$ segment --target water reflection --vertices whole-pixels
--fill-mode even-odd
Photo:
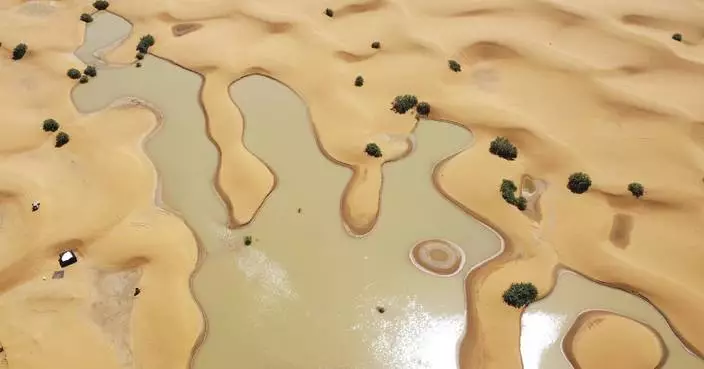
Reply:
[[[522,316],[521,323],[520,350],[524,369],[540,369],[543,356],[547,353],[547,349],[557,341],[560,336],[560,332],[567,319],[566,315],[548,313],[540,311],[530,312],[526,311]]]

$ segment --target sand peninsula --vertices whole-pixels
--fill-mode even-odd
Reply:
[[[423,173],[412,181],[426,181],[453,206],[464,211],[467,224],[482,222],[502,236],[502,253],[490,260],[492,247],[469,253],[487,242],[452,239],[472,261],[453,277],[441,278],[419,271],[407,257],[425,236],[407,244],[380,242],[361,251],[317,240],[300,249],[324,259],[369,257],[369,270],[393,269],[390,278],[368,281],[378,298],[356,300],[370,326],[356,327],[375,339],[344,341],[338,321],[323,313],[309,331],[329,333],[318,347],[285,345],[273,362],[252,361],[250,366],[303,365],[298,355],[329,364],[369,363],[365,367],[420,367],[445,363],[463,368],[521,368],[519,341],[522,307],[553,292],[558,268],[573,269],[592,281],[624,290],[656,306],[693,356],[704,352],[700,259],[704,192],[704,115],[697,88],[704,75],[701,41],[704,10],[687,0],[608,3],[506,0],[486,3],[387,1],[351,2],[155,2],[9,1],[0,4],[0,90],[5,114],[0,129],[0,336],[2,365],[20,368],[188,368],[194,349],[227,352],[226,335],[203,336],[209,320],[259,313],[273,314],[272,328],[288,324],[276,303],[261,311],[259,303],[283,297],[297,314],[326,302],[308,299],[316,282],[296,279],[307,263],[292,264],[298,254],[267,243],[267,207],[286,206],[295,214],[332,222],[322,231],[368,239],[388,228],[406,236],[414,234],[387,216],[427,197],[403,192],[404,164],[417,159]],[[302,123],[310,123],[304,158],[324,157],[332,181],[326,189],[323,216],[289,197],[274,201],[278,189],[296,189],[286,183],[313,167],[304,161],[295,166],[272,165],[280,154],[303,149],[294,138],[272,147],[251,131],[240,106],[254,106],[237,87],[253,85],[252,73],[273,78],[305,103],[286,102]],[[186,110],[196,107],[191,124],[196,134],[160,147],[170,112],[137,95],[114,102],[111,92],[139,87],[135,79],[110,79],[116,66],[154,73],[176,67],[194,90],[177,91]],[[85,65],[77,55],[88,26],[99,25],[100,13],[112,12],[128,22],[129,35],[83,57],[105,65]],[[441,321],[451,322],[442,344],[447,361],[423,354],[425,345],[402,347],[403,326],[428,328]],[[188,204],[173,184],[193,179],[213,200],[198,226],[170,205],[168,198]],[[234,311],[198,285],[221,280],[216,271],[242,274],[218,289],[253,302]],[[400,296],[437,294],[436,303],[400,304],[382,284],[407,282]],[[461,134],[471,132],[471,146],[458,141],[429,157],[418,155],[424,148]],[[370,347],[379,355],[333,362],[334,348],[346,345],[361,352]],[[79,260],[62,273],[56,257],[64,250],[74,250]],[[94,91],[105,107],[72,100],[71,93]],[[430,212],[425,222],[455,229],[448,217]],[[270,104],[258,114],[274,113],[280,102],[263,92],[254,95]],[[232,358],[213,355],[194,368],[213,368]],[[223,239],[221,249],[205,250],[203,236]],[[407,136],[416,135],[419,151],[407,152]],[[466,314],[458,327],[454,311],[466,301]],[[179,147],[188,166],[167,158]],[[251,341],[264,343],[271,332],[263,328]],[[397,341],[382,340],[385,329],[399,333]],[[330,293],[327,298],[342,303],[353,296]],[[339,277],[339,292],[355,280]],[[279,339],[306,334],[292,329]],[[444,121],[459,125],[457,130],[441,128]],[[290,232],[298,228],[289,221],[280,224]]]

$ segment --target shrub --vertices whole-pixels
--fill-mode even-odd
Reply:
[[[567,187],[572,193],[580,194],[584,193],[588,190],[591,185],[591,180],[589,176],[585,173],[581,172],[577,172],[569,175]]]
[[[68,134],[64,132],[59,132],[56,136],[56,140],[55,147],[58,148],[62,147],[70,141],[70,138]]]
[[[245,236],[244,239],[244,245],[246,246],[250,246],[252,242],[252,237],[250,236]]]
[[[518,210],[522,211],[526,210],[527,206],[527,200],[525,197],[521,196],[515,200],[515,204],[514,204]]]
[[[334,15],[334,11],[332,9],[328,8],[326,8],[324,12],[325,16],[326,14],[327,16],[332,18]]]
[[[507,138],[498,136],[490,144],[489,152],[502,158],[508,160],[515,160],[517,156],[517,149]]]
[[[14,60],[18,60],[22,59],[25,55],[27,51],[28,48],[26,44],[22,43],[20,43],[13,49],[12,58]]]
[[[50,118],[43,121],[43,130],[46,132],[56,132],[60,127],[59,123],[55,120],[51,118]]]
[[[84,71],[84,74],[91,77],[96,77],[97,75],[97,71],[95,67],[93,66],[87,66]]]
[[[93,17],[89,14],[88,13],[84,13],[80,15],[80,20],[86,23],[90,23],[93,21]]]
[[[449,60],[448,63],[449,68],[453,71],[456,72],[460,72],[461,70],[461,66],[457,61],[453,60]]]
[[[500,191],[503,199],[508,203],[514,205],[516,200],[515,197],[515,192],[517,188],[514,182],[510,180],[503,179],[500,187]]]
[[[141,68],[142,66],[143,65],[139,62],[137,62],[135,66],[138,68]]]
[[[373,43],[372,41],[371,47],[375,49],[380,49],[380,45],[381,46],[379,41],[374,41]]]
[[[535,301],[538,294],[537,288],[531,282],[522,282],[520,283],[512,283],[502,296],[505,303],[510,306],[517,308],[521,308]]]
[[[80,77],[79,82],[79,83],[84,84],[88,82],[89,82],[89,77],[86,75],[84,75]]]
[[[416,106],[416,110],[417,114],[424,116],[425,116],[429,115],[430,111],[430,105],[426,102],[421,102]]]
[[[637,198],[643,197],[644,193],[644,187],[641,183],[633,182],[629,184],[627,188],[630,193]]]
[[[145,54],[148,52],[149,48],[153,46],[155,43],[155,39],[152,35],[148,34],[146,35],[141,37],[136,49],[138,51],[141,53]]]
[[[361,76],[357,76],[354,83],[355,85],[355,86],[359,87],[363,86],[364,82],[364,78]]]
[[[682,34],[678,33],[676,33],[672,35],[672,39],[679,42],[682,42],[683,39]]]
[[[409,110],[413,108],[417,105],[418,101],[416,96],[407,94],[405,95],[400,95],[395,97],[392,103],[391,110],[399,114],[405,114]]]
[[[108,8],[109,6],[109,2],[105,0],[98,0],[93,3],[93,7],[98,10],[104,10]]]
[[[368,145],[367,143],[365,150],[366,154],[373,157],[378,158],[382,156],[382,153],[380,148],[377,144],[373,143],[369,143]]]
[[[74,80],[81,78],[81,73],[78,69],[74,68],[70,68],[67,72],[67,76],[70,78]]]
[[[137,53],[135,57],[136,57],[137,60],[143,60],[145,56],[145,54],[140,52],[138,53]]]

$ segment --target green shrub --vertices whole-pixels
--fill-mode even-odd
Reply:
[[[515,204],[514,204],[518,210],[522,211],[526,210],[527,206],[527,200],[525,197],[521,196],[520,196],[515,200]]]
[[[108,8],[109,6],[109,2],[105,0],[98,0],[93,3],[93,7],[98,10],[104,10]]]
[[[367,155],[377,158],[382,157],[382,153],[380,148],[377,144],[373,143],[370,143],[366,145],[365,151]]]
[[[146,35],[141,37],[136,49],[138,51],[141,53],[146,54],[148,51],[150,47],[154,46],[155,42],[155,39],[152,35],[148,34]]]
[[[86,75],[82,75],[79,80],[79,83],[84,84],[89,82],[89,77]]]
[[[43,121],[43,130],[46,132],[56,132],[60,127],[59,123],[55,120],[51,118],[50,118]]]
[[[581,172],[577,172],[569,175],[567,187],[572,193],[580,194],[584,193],[588,190],[591,185],[591,180],[589,176],[585,173]]]
[[[252,242],[252,237],[250,236],[245,236],[244,239],[244,245],[246,246],[250,246]]]
[[[523,282],[519,283],[512,283],[508,289],[503,294],[503,300],[508,305],[517,308],[521,308],[535,301],[538,294],[537,288],[530,282]]]
[[[81,73],[78,69],[74,68],[70,68],[67,72],[67,76],[70,78],[74,80],[81,78]]]
[[[64,132],[59,132],[56,136],[56,140],[55,147],[58,148],[62,147],[70,141],[70,138],[68,134]]]
[[[517,187],[513,181],[505,179],[503,179],[500,188],[500,192],[503,199],[509,204],[515,206],[518,210],[523,211],[527,208],[527,199],[521,195],[516,199],[515,192],[517,191]]]
[[[325,16],[326,14],[327,16],[332,18],[334,15],[334,11],[332,9],[328,8],[326,8],[324,12]]]
[[[145,54],[140,52],[138,52],[135,57],[136,57],[137,60],[143,60],[145,56]]]
[[[417,105],[418,101],[417,97],[413,95],[405,94],[407,95],[400,95],[395,97],[392,103],[391,110],[399,114],[404,114],[408,111],[413,108]]]
[[[508,160],[515,160],[517,157],[517,149],[507,138],[498,136],[490,144],[489,152],[502,158]]]
[[[461,66],[457,61],[453,60],[449,60],[448,63],[449,68],[453,71],[456,72],[460,72],[461,70]]]
[[[428,116],[430,112],[430,105],[426,102],[421,102],[417,104],[416,109],[417,114],[421,115],[422,116]]]
[[[135,65],[135,67],[140,68],[142,67],[142,64],[139,62],[138,61]]]
[[[683,38],[682,34],[678,33],[676,33],[672,35],[672,39],[679,42],[682,42]]]
[[[645,190],[643,185],[639,183],[635,182],[633,182],[629,184],[627,188],[630,193],[637,198],[639,198],[643,196]]]
[[[355,86],[359,87],[363,86],[364,82],[364,78],[361,76],[357,76],[354,83],[355,85]]]
[[[80,15],[80,20],[86,23],[90,23],[93,21],[93,17],[89,14],[88,13],[84,13]]]
[[[381,45],[379,41],[374,41],[373,43],[372,41],[371,47],[375,49],[380,49]]]
[[[19,43],[13,50],[12,57],[13,60],[18,60],[22,59],[25,55],[28,49],[27,45],[23,43]]]
[[[93,66],[87,66],[84,71],[84,74],[91,77],[96,77],[97,75],[97,71],[95,67]]]

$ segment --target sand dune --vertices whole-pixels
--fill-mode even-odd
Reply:
[[[410,92],[431,105],[430,119],[458,122],[473,131],[475,145],[442,164],[435,177],[440,192],[502,235],[506,252],[471,272],[466,280],[467,327],[460,349],[461,368],[520,368],[519,336],[521,311],[504,306],[499,296],[515,280],[533,281],[543,297],[553,290],[556,268],[562,264],[598,281],[641,295],[660,310],[689,349],[701,356],[704,346],[702,247],[704,156],[701,131],[704,114],[699,88],[704,78],[704,53],[701,46],[704,9],[692,1],[480,1],[476,2],[395,0],[326,3],[314,1],[153,1],[119,0],[109,8],[132,23],[133,31],[106,59],[110,63],[131,64],[139,37],[149,32],[158,40],[150,52],[202,75],[201,99],[209,135],[220,154],[216,183],[228,208],[231,226],[250,223],[276,184],[274,173],[244,145],[245,123],[228,95],[228,86],[248,73],[260,72],[282,81],[306,101],[322,153],[355,172],[340,201],[351,233],[367,234],[382,211],[382,167],[362,152],[370,138],[378,139],[383,151],[403,153],[396,141],[379,138],[407,135],[416,124],[414,117],[388,111],[393,96]],[[47,2],[10,0],[0,5],[0,82],[0,98],[5,109],[0,129],[0,337],[6,362],[13,368],[118,368],[122,367],[185,368],[203,323],[188,286],[198,255],[197,240],[181,218],[156,207],[157,175],[141,145],[157,124],[151,111],[127,107],[81,115],[72,104],[66,69],[84,67],[73,53],[82,44],[85,26],[78,15],[92,10],[88,1]],[[131,316],[106,329],[99,322],[120,309],[92,309],[108,289],[99,276],[137,270],[142,274],[137,284],[145,291],[132,301]],[[546,182],[539,200],[540,217],[524,215],[502,201],[497,188],[504,177],[518,182],[527,175]],[[42,279],[57,269],[56,254],[65,247],[76,248],[82,260],[60,281]],[[488,154],[489,142],[501,134],[519,146],[518,160],[509,162]],[[590,191],[578,197],[565,188],[568,174],[578,171],[588,172],[594,183]],[[54,149],[54,135],[41,131],[41,121],[52,116],[72,138],[66,147]],[[21,41],[29,44],[29,52],[20,62],[9,59],[12,47]],[[646,197],[636,200],[625,189],[632,180],[645,184]],[[463,64],[459,74],[448,70],[449,58]],[[28,205],[39,199],[43,206],[33,214]],[[363,87],[353,86],[357,74],[366,79]],[[336,12],[332,19],[322,13],[327,6]],[[676,31],[684,35],[681,43],[670,38]],[[379,51],[369,47],[372,41],[382,42]],[[126,286],[120,301],[127,305]]]

